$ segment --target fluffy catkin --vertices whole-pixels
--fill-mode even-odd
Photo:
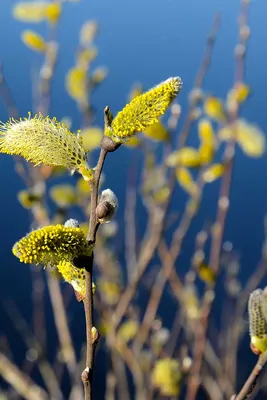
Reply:
[[[136,133],[144,131],[148,127],[158,121],[159,117],[164,114],[167,109],[179,92],[182,86],[182,80],[178,77],[172,77],[159,84],[150,90],[138,96],[137,96],[118,113],[112,122],[111,129],[107,130],[106,134],[113,137],[116,140],[124,140],[130,137]]]
[[[86,162],[86,153],[78,136],[69,131],[67,127],[63,124],[58,122],[55,118],[44,117],[40,114],[38,114],[31,118],[30,114],[28,118],[18,120],[10,119],[7,123],[0,126],[0,152],[8,154],[21,156],[37,165],[42,164],[50,166],[61,166],[73,171],[76,170],[82,174],[86,180],[90,180],[93,174]]]
[[[67,227],[59,224],[52,226],[48,226],[35,230],[31,232],[20,240],[14,245],[12,250],[14,255],[19,258],[20,262],[35,264],[44,264],[45,267],[48,264],[56,265],[62,261],[71,261],[76,257],[83,255],[91,255],[91,248],[88,243],[81,228],[77,228]]]

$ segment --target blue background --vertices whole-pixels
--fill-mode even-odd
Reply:
[[[102,86],[97,89],[92,98],[93,105],[97,108],[96,125],[102,125],[102,110],[107,103],[114,114],[121,109],[134,82],[141,82],[146,89],[171,76],[181,76],[184,84],[179,100],[185,112],[187,103],[187,96],[194,81],[195,74],[202,58],[206,38],[210,30],[215,13],[221,11],[222,24],[215,47],[211,68],[204,84],[204,89],[220,97],[225,97],[234,80],[234,51],[238,35],[237,19],[239,8],[239,0],[137,0],[133,1],[117,0],[85,0],[80,3],[65,4],[59,27],[60,54],[52,91],[51,115],[59,119],[69,115],[73,120],[73,128],[78,129],[80,125],[80,115],[75,103],[67,94],[64,83],[67,70],[74,65],[80,27],[88,19],[99,21],[100,31],[95,41],[100,53],[93,65],[106,65],[109,70],[109,76]],[[235,164],[230,209],[225,236],[241,254],[242,280],[246,280],[259,260],[263,236],[263,220],[267,207],[266,156],[258,160],[246,158],[238,149]],[[28,276],[24,266],[19,264],[10,252],[14,242],[29,230],[29,218],[16,199],[17,191],[23,188],[23,183],[15,173],[12,157],[1,155],[0,160],[0,206],[1,236],[0,256],[1,262],[0,275],[1,299],[11,297],[20,304],[21,311],[27,315],[27,306],[30,299]],[[23,45],[19,36],[23,29],[31,28],[46,36],[46,24],[30,25],[14,21],[11,15],[12,6],[15,2],[2,0],[0,11],[0,59],[3,65],[5,77],[16,101],[21,116],[25,116],[32,108],[32,75],[40,64],[41,58]],[[249,121],[257,123],[266,133],[267,125],[267,48],[266,44],[267,32],[267,2],[263,0],[252,0],[250,9],[249,22],[252,34],[249,43],[247,59],[246,80],[253,90],[253,94],[245,105],[242,113]],[[117,192],[121,205],[118,219],[122,222],[128,164],[139,158],[138,151],[124,148],[108,159],[105,166],[106,184]],[[205,194],[200,220],[213,220],[215,215],[218,184],[214,184]],[[194,236],[193,230],[185,243],[184,261],[189,260],[193,250]],[[4,104],[0,104],[0,120],[6,121],[8,117]],[[144,215],[140,213],[138,223],[140,232],[145,223]],[[181,201],[177,201],[177,208],[181,209],[184,198],[181,194]],[[193,128],[192,137],[196,134]]]

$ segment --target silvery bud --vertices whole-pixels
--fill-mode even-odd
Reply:
[[[100,223],[107,223],[111,221],[116,213],[116,212],[118,208],[118,200],[116,196],[112,190],[108,189],[107,189],[102,192],[99,202],[99,203],[96,209],[96,215]]]
[[[66,227],[73,228],[78,228],[79,226],[79,222],[75,219],[69,219],[65,222],[64,226]]]

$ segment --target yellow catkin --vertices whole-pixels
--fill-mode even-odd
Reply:
[[[168,141],[169,139],[169,134],[167,130],[163,125],[161,122],[154,123],[156,124],[151,125],[144,130],[144,135],[150,139],[157,141]]]
[[[213,146],[211,144],[207,143],[203,143],[199,148],[199,154],[201,162],[201,165],[206,165],[211,163],[214,158],[215,151]]]
[[[197,187],[196,183],[194,181],[192,176],[190,172],[187,168],[182,167],[178,167],[175,172],[176,176],[176,178],[180,186],[188,193],[193,196],[194,195],[196,195],[198,190]]]
[[[220,122],[224,122],[226,119],[226,117],[223,103],[220,99],[212,96],[208,97],[207,97],[204,103],[204,110],[206,115],[211,118],[215,120]]]
[[[54,265],[63,260],[69,261],[80,255],[91,255],[91,248],[88,244],[83,232],[80,228],[71,228],[58,224],[44,227],[31,232],[20,240],[14,245],[12,250],[14,255],[19,258],[21,262],[33,264],[42,264],[46,265],[50,263]]]
[[[84,147],[86,151],[90,151],[96,149],[100,147],[101,140],[103,136],[103,130],[99,127],[94,126],[96,127],[92,127],[83,129],[80,135],[82,139],[83,147]]]
[[[198,133],[200,140],[202,144],[208,144],[213,147],[215,146],[215,140],[216,142],[215,135],[211,122],[206,118],[203,118],[199,121],[198,126]]]
[[[73,265],[74,264],[69,261],[63,260],[57,264],[57,268],[60,273],[65,281],[72,285],[75,291],[79,293],[81,297],[80,298],[82,301],[85,297],[86,291],[85,272],[84,268],[78,268]],[[92,283],[92,288],[94,294],[95,291],[95,285],[96,284]]]
[[[216,279],[215,273],[214,272],[209,265],[202,263],[201,263],[198,269],[198,274],[201,280],[208,284],[214,285],[213,284],[215,283]]]
[[[154,366],[152,373],[152,382],[155,388],[159,390],[162,395],[167,396],[177,396],[180,392],[181,376],[180,365],[178,361],[174,359],[168,358],[162,358],[164,359],[157,360]]]
[[[40,52],[45,52],[45,51],[47,47],[45,40],[42,37],[42,36],[31,30],[27,30],[23,31],[21,36],[22,40],[26,46],[35,51]]]
[[[225,169],[224,165],[217,163],[218,164],[214,164],[207,168],[203,173],[202,178],[204,182],[208,183],[212,183],[223,175]]]
[[[24,119],[17,120],[11,119],[6,123],[0,126],[0,152],[8,154],[21,156],[37,165],[42,164],[50,166],[61,166],[67,169],[80,172],[86,180],[92,180],[93,172],[89,168],[86,161],[86,153],[80,142],[79,138],[68,130],[66,126],[58,122],[55,118],[51,119],[48,117],[44,118],[41,114],[37,114],[33,118],[29,117]]]
[[[56,24],[61,16],[62,8],[61,4],[58,2],[53,2],[49,4],[48,3],[45,10],[45,14],[47,21],[51,24]]]
[[[251,347],[253,351],[258,354],[267,351],[267,304],[265,295],[261,289],[257,289],[252,292],[250,296],[248,305],[249,323],[249,330],[251,341]]]
[[[107,304],[112,305],[116,304],[120,295],[121,290],[118,282],[101,278],[99,278],[97,282],[97,286],[99,287],[99,291],[101,292],[101,295]]]
[[[55,265],[62,260],[69,261],[80,255],[91,255],[91,248],[88,244],[83,232],[80,228],[71,228],[58,224],[56,225],[49,225],[31,232],[26,236],[21,239],[14,245],[12,250],[14,255],[19,258],[20,262],[23,262],[27,264],[44,264],[45,266],[49,263]]]
[[[36,205],[40,203],[40,196],[36,195],[28,190],[22,190],[18,192],[18,199],[20,203],[24,208],[29,209],[33,208]]]
[[[257,158],[262,156],[265,152],[266,142],[265,136],[263,132],[260,128],[253,124],[249,123],[243,119],[238,119],[234,124],[226,126],[219,131],[218,135],[220,140],[224,141],[235,140],[246,155]]]
[[[255,125],[247,123],[243,120],[239,120],[237,127],[238,127],[237,135],[236,140],[239,145],[246,155],[256,158],[262,156],[265,150],[265,142],[266,142],[264,133]]]
[[[238,82],[234,87],[234,88],[229,91],[227,98],[227,102],[236,102],[240,104],[246,101],[251,92],[250,87],[246,84],[242,82]]]
[[[127,143],[126,141],[125,144],[127,147],[131,147],[133,148],[138,147],[142,144],[142,140],[138,137],[136,136],[134,136],[128,140],[127,139]]]
[[[112,122],[111,130],[107,130],[106,134],[111,136],[119,141],[130,137],[136,133],[141,132],[158,121],[160,116],[163,115],[180,90],[182,85],[181,79],[177,77],[173,78],[170,78],[156,86],[150,90],[136,97],[119,112]]]
[[[62,7],[60,3],[55,1],[48,3],[45,1],[36,1],[34,2],[18,2],[13,9],[13,16],[18,20],[25,22],[38,23],[47,20],[51,24],[57,23],[60,17],[62,11]]]
[[[55,185],[50,189],[49,193],[51,198],[56,204],[59,207],[65,208],[70,206],[74,204],[76,199],[75,193],[75,189],[72,185],[64,184],[57,184],[59,185]],[[83,180],[87,185],[89,187],[88,183],[87,183]]]
[[[153,193],[153,198],[156,204],[159,205],[164,204],[168,199],[170,194],[170,190],[169,186],[166,185],[158,189],[156,189]]]
[[[85,195],[87,197],[91,190],[91,188],[89,184],[88,184],[82,177],[78,179],[76,183],[76,190],[77,190],[79,194]]]
[[[117,336],[119,340],[125,343],[127,343],[134,339],[138,331],[139,327],[139,325],[137,321],[131,320],[127,320],[121,325],[118,331]]]
[[[171,153],[166,159],[166,165],[170,167],[175,167],[179,165],[185,167],[199,167],[201,164],[201,158],[199,152],[199,151],[192,147],[185,147],[180,150]]]
[[[20,2],[15,5],[13,9],[13,16],[18,20],[25,22],[39,23],[45,19],[47,3],[44,1],[36,1],[34,2]]]
[[[234,89],[235,90],[236,98],[237,102],[242,103],[246,100],[250,93],[250,89],[249,86],[243,83],[237,83]]]
[[[78,66],[71,68],[68,72],[66,78],[66,86],[68,93],[72,98],[78,102],[82,102],[83,103],[87,101],[87,71],[83,68],[82,68]]]

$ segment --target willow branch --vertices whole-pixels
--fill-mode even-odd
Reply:
[[[27,400],[37,400],[35,399],[44,400],[48,400],[49,398],[48,394],[40,387],[32,382],[31,379],[17,368],[4,354],[0,353],[0,374],[4,380],[16,390],[21,396]]]
[[[224,157],[226,168],[222,180],[220,190],[216,220],[212,233],[212,237],[211,250],[209,264],[217,277],[219,269],[220,254],[224,231],[224,229],[229,207],[229,199],[235,150],[235,140],[229,142],[225,151]],[[210,301],[210,296],[207,295],[204,299],[203,309],[200,323],[197,326],[195,338],[195,344],[193,354],[193,367],[191,375],[188,382],[188,389],[186,397],[186,400],[195,400],[196,398],[200,383],[200,376],[207,335],[208,326],[210,313],[214,298]],[[243,38],[240,33],[239,40],[239,45],[242,46],[243,50],[237,57],[235,69],[235,82],[243,82],[244,73],[245,49],[246,51],[247,38]],[[241,7],[239,20],[245,25],[247,24],[248,2],[245,0],[241,0]],[[238,117],[238,106],[234,113],[229,114],[230,123],[233,123]]]
[[[169,203],[173,190],[175,181],[176,181],[174,172],[171,176],[169,181],[170,195],[161,216],[157,216],[157,220],[149,227],[153,229],[147,232],[148,237],[143,244],[134,274],[129,282],[127,287],[122,295],[115,311],[114,320],[114,330],[118,326],[121,320],[134,296],[140,280],[144,274],[162,237],[164,229],[165,218],[169,208]],[[197,75],[195,83],[196,87],[200,87],[203,81],[210,63],[212,53],[217,32],[220,25],[220,16],[216,15],[211,35],[210,35],[207,43],[207,47],[202,64]],[[192,123],[190,109],[178,140],[178,148],[182,147],[185,143]]]
[[[84,305],[86,324],[86,340],[87,344],[86,355],[86,366],[81,377],[84,385],[85,395],[85,400],[92,400],[92,376],[94,357],[94,350],[97,342],[93,343],[92,337],[93,317],[93,303],[92,280],[92,274],[94,253],[92,253],[85,268],[86,292],[84,301]],[[114,142],[109,138],[104,136],[101,145],[101,150],[97,164],[95,169],[93,181],[90,183],[91,187],[91,201],[90,214],[89,227],[87,239],[90,244],[94,245],[96,238],[96,234],[99,226],[99,222],[96,214],[96,210],[98,201],[98,194],[100,179],[105,160],[108,153],[117,150],[120,144]],[[110,124],[109,113],[109,109],[107,106],[104,111],[104,118],[106,126]]]
[[[136,214],[135,216],[136,208],[136,199],[137,195],[136,186],[136,177],[137,173],[136,168],[130,171],[129,176],[129,184],[127,188],[126,195],[126,200],[125,211],[124,215],[126,228],[125,233],[125,243],[126,251],[125,251],[127,270],[128,274],[128,278],[130,278],[133,272],[134,268],[136,264]]]
[[[262,354],[261,354],[256,364],[247,380],[240,391],[237,395],[232,396],[231,400],[244,400],[249,398],[256,384],[259,377],[260,376],[267,361],[267,352],[266,352]]]
[[[69,373],[72,378],[75,375],[77,366],[77,361],[67,321],[66,310],[64,304],[63,299],[58,280],[49,274],[47,277],[48,288],[53,311],[54,318],[57,331],[61,348],[64,361],[66,364]]]
[[[92,396],[92,373],[94,357],[94,352],[92,339],[93,315],[93,304],[92,281],[93,257],[93,251],[85,268],[86,289],[86,293],[84,301],[84,305],[86,324],[86,340],[87,344],[86,357],[86,366],[82,374],[82,379],[84,386],[86,400],[91,400]],[[96,168],[93,182],[91,184],[91,204],[89,228],[87,239],[91,244],[95,244],[96,235],[99,224],[96,215],[96,210],[98,198],[99,181],[107,152],[106,150],[101,149],[99,159]]]
[[[40,372],[42,378],[50,396],[62,399],[63,397],[58,380],[52,367],[49,362],[44,355],[44,351],[41,345],[35,336],[34,336],[29,328],[27,323],[20,313],[15,303],[8,301],[4,306],[6,312],[23,339],[28,349],[35,349],[38,355],[37,362],[37,366]]]

